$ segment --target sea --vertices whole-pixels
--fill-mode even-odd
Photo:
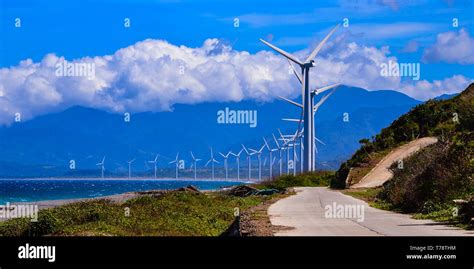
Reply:
[[[152,190],[169,190],[192,185],[196,187],[200,190],[216,190],[227,187],[243,184],[245,182],[218,180],[195,180],[157,179],[78,179],[58,179],[0,179],[0,205],[17,202],[26,202],[69,199],[101,197],[128,192]]]

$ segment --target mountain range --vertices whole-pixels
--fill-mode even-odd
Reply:
[[[193,105],[174,105],[173,111],[161,112],[148,112],[131,114],[129,123],[125,119],[124,114],[115,114],[92,108],[76,106],[57,113],[53,113],[37,117],[31,120],[0,127],[0,177],[25,177],[62,176],[70,174],[69,168],[70,160],[75,160],[76,170],[84,174],[97,175],[97,163],[106,155],[106,168],[109,173],[123,174],[128,168],[127,160],[136,159],[133,165],[134,171],[148,172],[152,168],[148,163],[156,154],[160,155],[158,165],[161,169],[173,171],[173,166],[169,163],[180,152],[179,158],[184,160],[187,168],[191,165],[190,150],[202,160],[198,165],[203,166],[210,156],[210,146],[214,149],[215,157],[222,163],[218,152],[241,151],[241,144],[256,149],[263,145],[263,137],[269,139],[272,147],[276,147],[271,134],[278,135],[278,127],[285,133],[294,133],[298,123],[282,121],[282,118],[300,118],[301,109],[281,100],[264,103],[246,100],[241,102],[217,103],[204,103]],[[370,91],[354,87],[340,86],[334,94],[324,103],[316,114],[316,136],[326,144],[318,144],[318,168],[335,169],[358,149],[360,139],[373,136],[400,116],[421,102],[399,92],[390,90]],[[218,114],[223,112],[230,111],[256,113],[256,126],[252,127],[250,123],[242,124],[219,123]],[[317,96],[315,102],[322,98]]]

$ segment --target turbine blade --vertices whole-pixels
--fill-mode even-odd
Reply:
[[[263,137],[264,143],[268,150],[270,150],[270,148],[265,138],[266,137]]]
[[[280,129],[278,127],[278,131],[281,137],[283,138],[284,137]]]
[[[286,118],[282,118],[283,121],[298,122],[298,123],[301,122],[305,122],[303,120],[297,119]]]
[[[323,92],[338,86],[341,84],[337,83],[335,84],[334,84],[327,86],[317,89],[316,88],[313,92],[317,95]]]
[[[193,160],[195,160],[195,157],[192,151],[190,151],[190,153],[192,157]]]
[[[273,138],[278,148],[280,148],[279,144],[273,132],[272,134]]]
[[[335,89],[333,89],[333,90],[322,98],[321,99],[314,107],[313,113],[314,112],[316,112],[323,103],[335,92]]]
[[[329,33],[319,44],[308,57],[305,62],[306,63],[310,63],[317,55],[321,49],[322,47],[330,37],[337,29],[339,26],[339,24],[335,26]]]
[[[286,98],[282,96],[279,96],[277,97],[285,101],[289,102],[289,103],[301,108],[303,108],[303,105],[291,100]]]
[[[243,150],[247,153],[245,154],[249,154],[249,153],[245,146],[242,144]]]
[[[315,136],[315,140],[323,145],[327,146],[326,145],[323,141],[322,141],[316,137]]]
[[[273,45],[262,39],[259,40],[274,50],[284,56],[288,59],[292,61],[301,66],[303,65],[303,63],[293,55]]]
[[[287,60],[288,62],[293,71],[293,72],[299,81],[301,85],[302,84],[302,80],[301,76],[294,67],[290,60],[288,58]]]

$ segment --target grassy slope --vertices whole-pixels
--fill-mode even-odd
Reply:
[[[144,196],[130,200],[122,204],[115,204],[106,200],[89,201],[76,203],[40,211],[38,222],[32,223],[24,219],[15,219],[0,223],[0,235],[7,236],[36,235],[77,235],[91,236],[95,235],[102,236],[114,235],[123,236],[144,236],[148,235],[165,236],[217,236],[227,229],[234,220],[234,208],[238,207],[241,211],[257,204],[269,198],[255,196],[243,198],[222,195],[215,193],[208,194],[184,192],[174,192],[158,197]],[[128,206],[130,210],[130,215],[126,217],[125,210]]]
[[[408,213],[417,213],[414,217],[423,218],[433,218],[437,220],[456,221],[452,214],[454,205],[452,200],[472,197],[474,190],[474,84],[471,84],[467,89],[453,99],[438,101],[431,100],[424,104],[418,106],[395,121],[370,141],[369,140],[361,141],[362,146],[348,161],[342,164],[331,184],[332,187],[345,188],[345,180],[350,168],[360,169],[370,165],[373,156],[408,142],[416,137],[437,136],[441,141],[426,148],[404,160],[404,169],[398,169],[395,165],[391,167],[395,178],[376,191],[361,190],[357,191],[345,191],[349,194],[362,197],[372,201],[376,206]]]

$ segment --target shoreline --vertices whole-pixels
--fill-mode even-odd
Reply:
[[[171,178],[130,178],[132,179],[126,178],[67,178],[62,178],[52,177],[50,178],[0,178],[0,181],[19,181],[23,180],[28,181],[32,181],[36,180],[41,181],[41,180],[48,181],[165,181],[163,182],[169,181],[173,181],[196,182],[231,182],[250,183],[254,183],[258,182],[258,179],[232,179],[218,178],[212,179],[200,178],[196,179],[192,178],[177,178],[179,179]]]
[[[19,205],[30,205],[37,206],[39,210],[57,207],[73,203],[81,202],[85,202],[97,200],[109,200],[114,203],[120,204],[125,202],[131,199],[156,193],[163,193],[177,191],[179,188],[175,189],[171,189],[165,190],[156,189],[143,191],[134,191],[115,194],[97,197],[74,198],[66,199],[49,200],[45,200],[26,202],[13,202],[9,203],[10,206]],[[204,193],[216,192],[223,189],[214,189],[212,190],[201,190],[198,192]],[[8,220],[4,218],[0,218],[0,222]],[[0,206],[5,206],[4,204]]]

